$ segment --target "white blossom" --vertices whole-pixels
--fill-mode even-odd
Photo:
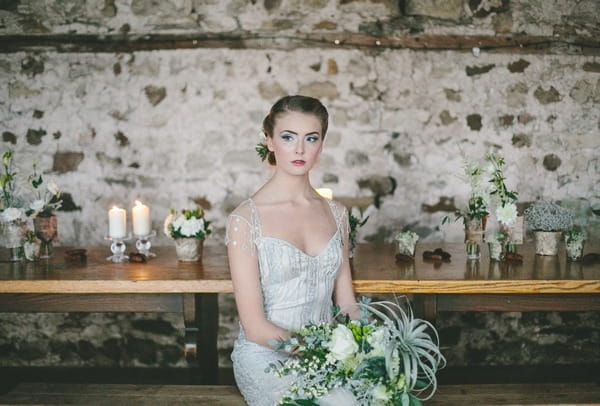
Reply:
[[[173,227],[175,230],[179,230],[182,226],[186,220],[184,215],[180,214],[175,217],[172,222]]]
[[[202,219],[193,218],[184,221],[180,229],[181,234],[187,237],[195,237],[198,232],[202,230],[203,224]]]
[[[517,216],[517,206],[513,203],[508,203],[503,206],[499,206],[496,210],[495,214],[496,214],[497,221],[506,226],[509,226],[515,223]]]
[[[38,200],[34,200],[30,205],[31,210],[32,210],[37,213],[43,210],[45,205],[45,201],[41,199],[36,199]]]
[[[382,384],[378,384],[380,385],[376,385],[373,389],[372,394],[373,405],[387,405],[390,400],[390,394],[387,390],[386,386]]]
[[[52,180],[50,180],[47,185],[47,190],[54,196],[58,195],[60,192],[60,190],[57,184]]]
[[[359,348],[350,329],[344,325],[340,324],[333,330],[331,340],[328,346],[330,351],[330,355],[336,360],[343,361],[357,352]]]
[[[2,212],[1,216],[3,221],[8,222],[14,221],[17,220],[22,219],[24,218],[24,214],[21,208],[7,208]]]
[[[367,338],[367,342],[371,345],[372,349],[369,353],[369,356],[384,356],[386,344],[388,337],[385,329],[381,328],[376,328]]]

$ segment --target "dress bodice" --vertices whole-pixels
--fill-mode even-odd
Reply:
[[[342,261],[342,233],[344,209],[340,210],[335,202],[327,201],[336,224],[336,230],[320,253],[315,256],[309,255],[287,241],[282,239],[263,235],[258,209],[252,199],[248,199],[230,216],[241,216],[232,220],[240,226],[250,226],[250,232],[248,236],[251,240],[249,247],[257,255],[265,314],[268,320],[283,328],[296,329],[310,322],[330,321],[334,283]]]

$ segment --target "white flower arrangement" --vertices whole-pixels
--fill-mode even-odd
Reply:
[[[52,180],[48,181],[44,188],[43,185],[44,181],[42,175],[37,173],[37,166],[34,162],[33,169],[33,173],[29,176],[28,181],[33,188],[34,199],[32,200],[26,213],[31,217],[48,217],[53,215],[54,211],[60,208],[62,204],[62,200],[60,198],[61,192],[57,184]]]
[[[407,313],[398,305],[387,301],[372,303],[365,300],[358,304],[362,315],[361,320],[350,320],[347,315],[341,315],[338,309],[334,309],[337,315],[331,323],[310,324],[302,328],[290,339],[279,344],[276,349],[292,353],[289,358],[269,367],[269,371],[280,377],[291,375],[294,379],[281,401],[280,405],[318,405],[319,398],[339,393],[342,388],[348,396],[355,398],[348,404],[365,405],[420,405],[421,401],[431,398],[437,387],[436,371],[444,365],[445,360],[439,349],[439,341],[436,330],[429,322],[414,318],[411,311]]]
[[[55,182],[51,180],[43,188],[44,180],[42,175],[37,173],[37,165],[33,163],[33,172],[27,179],[26,184],[32,188],[32,192],[19,186],[17,179],[17,173],[13,169],[13,155],[12,151],[6,151],[2,157],[3,173],[0,178],[1,210],[10,212],[1,218],[12,218],[16,216],[16,211],[9,209],[18,209],[22,211],[22,216],[37,217],[35,216],[47,217],[52,215],[54,211],[61,207],[62,201],[60,198],[60,190]],[[25,196],[29,197],[31,195],[31,202],[27,205]]]
[[[181,212],[171,209],[169,214],[165,220],[164,225],[164,234],[173,239],[182,238],[194,238],[205,239],[211,232],[210,227],[210,221],[207,221],[204,217],[204,210],[201,208],[197,208],[192,210],[184,209]]]
[[[414,256],[416,244],[420,237],[414,232],[409,230],[398,233],[395,238],[398,243],[399,253],[405,255],[410,256]]]

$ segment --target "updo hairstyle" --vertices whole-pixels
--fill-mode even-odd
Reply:
[[[270,111],[263,121],[263,131],[266,136],[272,138],[274,129],[275,123],[279,116],[290,111],[314,115],[320,120],[322,129],[322,136],[324,140],[328,127],[328,112],[324,105],[317,99],[312,97],[299,95],[284,96],[280,99],[272,106]],[[276,160],[273,152],[269,150],[268,157],[268,162],[272,165],[276,165]]]

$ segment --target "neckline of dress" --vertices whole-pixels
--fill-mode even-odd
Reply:
[[[330,209],[330,211],[336,225],[336,229],[332,236],[328,240],[324,247],[320,250],[318,254],[314,255],[309,254],[292,243],[282,238],[277,237],[273,236],[264,236],[262,233],[262,228],[260,223],[260,219],[257,206],[252,198],[248,198],[248,199],[252,207],[255,212],[256,220],[258,226],[259,232],[259,238],[266,239],[275,240],[281,242],[297,251],[307,257],[313,259],[319,258],[323,253],[327,251],[331,243],[339,233],[339,228],[338,219],[334,210],[333,204],[330,200],[326,200]]]

